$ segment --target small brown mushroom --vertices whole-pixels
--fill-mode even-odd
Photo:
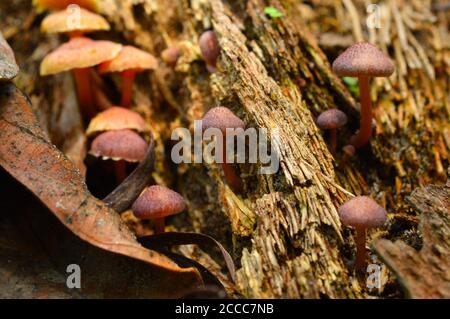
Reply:
[[[85,37],[74,37],[47,55],[42,62],[40,68],[40,74],[44,76],[72,70],[76,83],[79,101],[80,106],[87,117],[92,117],[95,112],[93,98],[91,90],[90,70],[89,68],[114,58],[118,55],[123,45],[108,41],[95,41]]]
[[[371,228],[378,227],[385,223],[387,219],[387,214],[386,210],[375,202],[374,200],[367,196],[357,196],[339,207],[338,211],[341,222],[346,225],[355,227],[356,231],[356,243],[357,251],[354,266],[357,271],[365,267],[366,263],[366,229]]]
[[[214,31],[209,30],[204,32],[199,39],[199,44],[202,55],[206,63],[208,71],[212,73],[216,72],[216,66],[218,57],[220,53],[220,48],[218,40],[216,35]]]
[[[100,157],[105,160],[111,159],[115,161],[115,170],[117,183],[121,183],[126,177],[126,162],[138,162],[145,158],[148,147],[147,142],[135,132],[131,130],[126,129],[124,130],[116,130],[104,132],[96,137],[91,144],[90,154],[96,157]]]
[[[239,192],[242,190],[242,182],[240,178],[236,174],[232,166],[227,162],[226,133],[226,128],[239,128],[244,129],[246,124],[240,119],[230,110],[228,108],[219,106],[211,109],[205,114],[202,120],[202,130],[204,131],[209,128],[215,128],[220,129],[222,133],[223,143],[223,160],[221,164],[223,169],[225,178],[230,186],[234,191]]]
[[[333,63],[332,67],[335,73],[340,76],[358,77],[360,89],[361,111],[360,128],[359,132],[352,141],[353,145],[358,148],[366,144],[370,140],[372,129],[372,110],[369,85],[370,77],[389,77],[394,71],[395,67],[392,61],[379,49],[369,43],[361,42],[353,45],[346,49]]]
[[[135,216],[141,219],[149,219],[154,221],[155,229],[155,233],[160,233],[164,232],[165,226],[165,218],[171,215],[175,215],[186,209],[186,203],[182,196],[176,192],[165,187],[155,185],[149,187],[143,191],[139,197],[132,206],[132,210]]]
[[[326,130],[330,130],[330,143],[332,152],[334,153],[336,149],[337,141],[337,129],[342,127],[347,124],[347,117],[345,113],[337,109],[329,109],[329,110],[322,112],[317,119],[317,125],[322,129]]]
[[[120,107],[114,106],[106,110],[97,114],[91,121],[88,127],[86,132],[87,136],[91,136],[102,132],[114,130],[121,130],[126,129],[133,130],[139,133],[143,133],[148,131],[147,125],[144,119],[141,115],[131,110]]]
[[[100,74],[115,72],[121,72],[123,81],[122,86],[122,93],[121,106],[129,108],[132,100],[133,86],[136,74],[147,69],[149,70],[156,69],[158,63],[154,56],[147,52],[131,46],[124,46],[117,57],[101,64],[98,68]]]
[[[181,54],[181,52],[180,48],[176,46],[171,46],[173,47],[166,48],[166,49],[162,51],[161,56],[162,60],[169,66],[173,68],[175,67],[178,60]]]

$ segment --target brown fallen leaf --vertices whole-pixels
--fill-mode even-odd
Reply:
[[[409,298],[450,298],[450,166],[449,168],[449,178],[446,185],[440,186],[432,185],[416,189],[407,199],[416,210],[421,213],[419,226],[423,237],[423,247],[419,252],[402,241],[392,242],[383,238],[373,243],[375,250],[387,266],[394,272]]]
[[[4,38],[0,31],[0,81],[8,81],[13,79],[19,73],[19,68],[16,62],[14,54],[12,50]]]
[[[176,276],[186,276],[191,278],[192,286],[202,281],[196,268],[181,268],[168,258],[153,251],[142,247],[136,240],[134,236],[121,220],[118,214],[104,203],[90,194],[79,171],[56,147],[49,143],[45,135],[40,128],[31,110],[29,100],[13,85],[9,83],[0,84],[0,155],[0,164],[6,171],[38,197],[55,215],[59,220],[77,236],[95,246],[111,252],[119,254],[143,261],[153,266],[158,267]]]

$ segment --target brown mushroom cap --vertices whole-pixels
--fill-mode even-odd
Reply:
[[[202,55],[204,59],[207,63],[212,65],[215,66],[216,62],[217,59],[220,53],[220,48],[218,40],[216,35],[214,31],[208,30],[210,31],[206,31],[200,36],[199,41],[199,45]]]
[[[202,130],[205,130],[209,128],[216,128],[220,129],[224,133],[226,133],[226,128],[240,128],[244,129],[245,125],[243,121],[239,118],[230,110],[228,108],[219,106],[220,107],[215,107],[209,110],[204,116],[202,120]]]
[[[66,8],[68,6],[72,4],[75,4],[92,11],[96,11],[98,7],[98,5],[97,0],[33,0],[33,4],[38,7],[39,10],[49,9],[52,10],[62,10]]]
[[[389,76],[393,73],[395,68],[394,64],[389,57],[384,54],[378,47],[366,42],[360,42],[355,44],[354,44],[348,48],[340,55],[337,58],[333,63],[332,67],[334,72],[339,76],[344,76],[357,77],[362,75],[366,75],[372,77],[385,77]]]
[[[63,44],[45,57],[40,66],[40,74],[44,76],[58,73],[74,69],[91,67],[112,59],[118,55],[122,47],[122,45],[109,41],[95,41],[85,37],[76,37]]]
[[[60,33],[78,31],[84,32],[88,32],[100,30],[109,30],[110,26],[108,22],[103,17],[99,15],[82,8],[80,8],[80,16],[79,25],[73,23],[69,23],[73,14],[67,10],[65,10],[49,14],[42,22],[41,27],[41,32],[54,33]]]
[[[123,47],[118,56],[111,60],[103,63],[98,67],[99,73],[120,72],[128,70],[132,70],[139,71],[146,69],[156,69],[158,63],[155,57],[149,53],[145,51],[139,49],[132,46],[123,46]]]
[[[120,130],[127,129],[134,130],[138,132],[144,132],[149,130],[144,119],[140,114],[131,110],[122,107],[114,106],[106,110],[97,114],[91,121],[88,126],[86,134],[89,136],[91,136],[97,133],[102,132],[114,130]]]
[[[105,132],[99,135],[92,141],[90,154],[96,157],[102,157],[103,159],[122,160],[129,162],[136,162],[140,161],[145,157],[148,147],[148,145],[144,139],[135,132],[131,130],[117,130]]]
[[[181,50],[179,47],[174,46],[164,49],[161,54],[161,59],[168,65],[172,67],[174,67],[176,64],[181,54]]]
[[[176,192],[165,187],[156,185],[146,188],[132,206],[132,210],[135,216],[142,219],[150,219],[161,218],[180,213],[186,208],[186,204],[184,198]]]
[[[385,222],[387,218],[387,213],[385,209],[379,205],[374,200],[369,197],[365,196],[357,196],[339,207],[338,212],[342,223],[349,226],[369,228],[381,226]]]
[[[19,68],[16,62],[15,57],[13,51],[4,38],[0,31],[0,81],[8,81],[14,78],[19,72]]]
[[[337,109],[330,109],[321,113],[317,119],[317,125],[322,129],[334,129],[339,128],[347,124],[347,117],[345,113]]]

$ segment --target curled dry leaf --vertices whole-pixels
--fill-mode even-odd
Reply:
[[[0,31],[0,81],[8,81],[14,78],[19,73],[19,68],[17,64],[12,50],[4,38]]]
[[[35,194],[54,214],[59,220],[77,236],[95,246],[108,251],[127,256],[142,261],[176,275],[191,277],[192,285],[198,284],[201,280],[198,271],[193,268],[181,268],[167,257],[141,246],[116,212],[90,194],[79,171],[58,149],[48,142],[47,138],[40,128],[31,110],[29,101],[13,84],[0,84],[0,138],[2,142],[0,146],[0,165],[13,177]]]

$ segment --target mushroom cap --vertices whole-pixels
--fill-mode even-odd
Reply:
[[[110,30],[110,26],[108,22],[101,16],[95,13],[93,13],[85,9],[80,8],[80,12],[79,21],[76,23],[71,23],[72,19],[73,12],[70,12],[70,10],[65,10],[49,14],[42,22],[41,27],[41,32],[54,33],[60,33],[76,31],[88,32],[100,30]]]
[[[119,54],[114,59],[105,62],[98,66],[98,70],[100,74],[112,72],[120,72],[128,70],[132,70],[139,71],[146,69],[154,69],[157,67],[158,63],[155,57],[149,53],[132,46],[123,46]]]
[[[220,107],[215,107],[211,109],[206,113],[202,119],[202,129],[203,131],[209,128],[216,128],[220,129],[224,133],[226,133],[226,128],[240,128],[244,129],[245,125],[243,121],[235,115],[232,111],[225,107],[219,106]]]
[[[107,131],[128,129],[137,131],[138,132],[143,132],[148,131],[146,123],[143,117],[138,113],[128,109],[122,107],[114,106],[104,111],[99,113],[90,121],[86,134],[89,136],[91,136],[97,133]]]
[[[339,76],[344,76],[357,77],[363,75],[374,77],[385,77],[389,76],[394,72],[395,66],[391,59],[375,46],[366,42],[360,42],[354,44],[348,48],[341,54],[337,57],[332,66],[334,72]]]
[[[348,156],[353,157],[356,151],[356,150],[354,146],[350,144],[346,145],[342,147],[342,151]]]
[[[74,69],[91,67],[112,59],[118,55],[121,49],[122,45],[109,41],[95,41],[85,37],[76,37],[69,40],[69,42],[63,44],[46,56],[42,62],[40,68],[40,74],[44,76],[58,73]]]
[[[186,208],[186,204],[184,198],[176,192],[165,187],[157,185],[153,185],[144,190],[132,206],[132,210],[135,216],[142,219],[150,219],[161,218],[180,213]]]
[[[91,145],[90,154],[96,157],[102,157],[105,161],[106,159],[119,160],[124,160],[128,162],[136,162],[140,161],[145,157],[148,147],[148,145],[144,139],[135,132],[131,130],[116,130],[105,132],[99,135],[93,140]]]
[[[19,68],[16,62],[15,57],[13,51],[4,38],[0,31],[0,81],[8,81],[14,78],[19,72]]]
[[[349,226],[369,228],[381,226],[385,222],[387,218],[387,213],[385,209],[378,204],[374,200],[367,196],[358,196],[343,204],[338,210],[339,216],[342,223]]]
[[[33,4],[39,8],[37,9],[43,10],[47,9],[54,10],[61,10],[65,9],[68,5],[74,4],[78,5],[83,8],[93,11],[97,11],[98,7],[98,5],[97,0],[33,0]]]
[[[345,113],[337,109],[330,109],[323,112],[318,116],[317,121],[317,125],[322,129],[334,129],[339,128],[347,124],[347,117]]]
[[[169,66],[174,67],[176,64],[181,54],[181,50],[179,47],[173,46],[171,47],[169,47],[162,51],[161,56],[162,60]]]
[[[215,66],[216,64],[217,59],[220,53],[220,48],[217,37],[214,31],[208,30],[210,31],[206,31],[200,36],[199,41],[199,45],[202,55],[204,59],[207,63],[212,65]]]

